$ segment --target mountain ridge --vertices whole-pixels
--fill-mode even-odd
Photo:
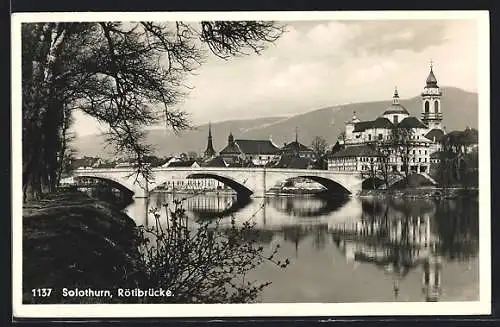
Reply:
[[[295,139],[295,132],[297,127],[299,142],[309,146],[315,136],[320,136],[324,138],[331,144],[335,143],[337,136],[344,128],[345,122],[351,118],[354,111],[360,120],[371,120],[377,117],[391,104],[391,100],[379,100],[381,101],[360,102],[328,106],[289,116],[274,116],[249,119],[233,119],[211,123],[214,149],[219,152],[227,143],[227,136],[231,132],[235,139],[272,139],[274,143],[280,146]],[[464,129],[468,126],[478,129],[478,104],[477,93],[464,90],[454,87],[441,87],[442,92],[441,105],[443,112],[443,123],[447,131]],[[184,152],[194,151],[200,154],[205,150],[207,142],[208,128],[208,123],[197,126],[178,135],[166,130],[156,129],[148,129],[147,134],[147,142],[153,146],[157,155],[164,156]],[[79,155],[106,157],[113,157],[112,151],[104,149],[104,136],[94,134],[76,138],[72,144]],[[414,116],[420,118],[422,104],[420,95],[405,99],[400,99],[400,103]]]

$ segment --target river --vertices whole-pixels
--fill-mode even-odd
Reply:
[[[162,203],[171,203],[175,199],[183,199],[183,205],[192,220],[213,218],[222,215],[227,222],[232,215],[238,223],[250,219],[254,221],[260,233],[259,243],[269,249],[279,244],[279,256],[289,258],[291,264],[283,270],[266,262],[252,272],[250,278],[261,281],[270,281],[271,285],[264,289],[259,300],[266,303],[307,302],[348,302],[427,301],[479,301],[479,239],[478,200],[465,198],[449,200],[419,199],[392,199],[355,198],[329,199],[307,195],[296,196],[276,196],[240,201],[232,194],[176,194],[152,193],[149,199],[137,199],[124,210],[139,224],[151,224],[152,218],[147,213],[150,208],[160,207]]]

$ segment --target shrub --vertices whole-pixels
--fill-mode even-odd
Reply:
[[[279,244],[268,252],[257,243],[255,223],[251,223],[249,219],[240,226],[236,225],[235,218],[231,217],[229,226],[223,226],[222,218],[206,221],[197,221],[189,226],[189,219],[181,205],[181,201],[175,201],[172,209],[163,204],[167,216],[162,221],[159,208],[149,210],[155,219],[154,226],[139,226],[140,249],[142,256],[145,280],[145,288],[161,288],[172,292],[172,297],[149,298],[144,301],[153,302],[190,303],[240,303],[255,302],[262,291],[270,282],[248,280],[247,273],[265,262],[269,262],[281,268],[285,268],[289,264],[289,260],[276,260]]]

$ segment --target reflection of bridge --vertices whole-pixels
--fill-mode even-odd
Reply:
[[[360,173],[354,172],[343,172],[323,170],[295,169],[253,168],[197,168],[160,167],[152,169],[152,180],[147,181],[141,176],[136,174],[133,168],[89,169],[78,169],[74,171],[74,177],[87,177],[108,180],[121,185],[134,193],[134,197],[147,197],[150,191],[171,180],[188,179],[205,179],[209,178],[218,180],[236,191],[240,197],[248,197],[252,196],[263,197],[268,190],[288,179],[301,177],[312,180],[322,185],[331,193],[340,193],[358,195],[362,188],[362,177]]]

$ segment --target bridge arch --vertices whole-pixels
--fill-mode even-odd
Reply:
[[[318,183],[326,188],[329,193],[338,194],[344,195],[351,194],[351,191],[350,191],[345,187],[341,184],[331,179],[319,176],[309,175],[300,175],[296,177],[298,178],[302,178],[311,180]]]
[[[382,188],[386,188],[385,182],[382,176],[371,176],[364,179],[363,178],[362,189],[373,189],[373,183],[375,183],[375,189]],[[411,182],[416,182],[421,185],[437,185],[436,181],[429,176],[425,174],[419,173],[413,173],[407,177],[414,180]],[[389,176],[388,181],[388,188],[390,189],[396,187],[402,186],[402,183],[405,183],[406,177],[403,175],[398,174],[394,174]]]
[[[116,188],[126,193],[127,194],[132,195],[136,193],[136,188],[135,188],[122,180],[121,179],[108,176],[103,176],[83,175],[79,175],[74,177],[78,182],[78,179],[90,179],[103,181],[107,182],[111,186]]]
[[[389,183],[389,188],[400,187],[398,186],[403,186],[405,185],[401,183],[416,183],[419,185],[412,185],[415,186],[424,185],[433,186],[437,184],[430,176],[420,173],[413,173],[408,176],[408,181],[404,176],[400,176],[397,178],[392,179]]]
[[[220,174],[207,172],[208,173],[193,173],[189,174],[184,178],[189,179],[214,179],[226,185],[232,189],[236,192],[238,197],[245,198],[249,198],[254,192],[239,182],[229,177]],[[160,185],[166,182],[166,181],[160,181],[159,183],[155,183],[156,185]]]
[[[362,189],[364,190],[368,190],[377,189],[385,185],[385,182],[383,178],[375,176],[376,177],[369,177],[363,180],[362,185]]]

